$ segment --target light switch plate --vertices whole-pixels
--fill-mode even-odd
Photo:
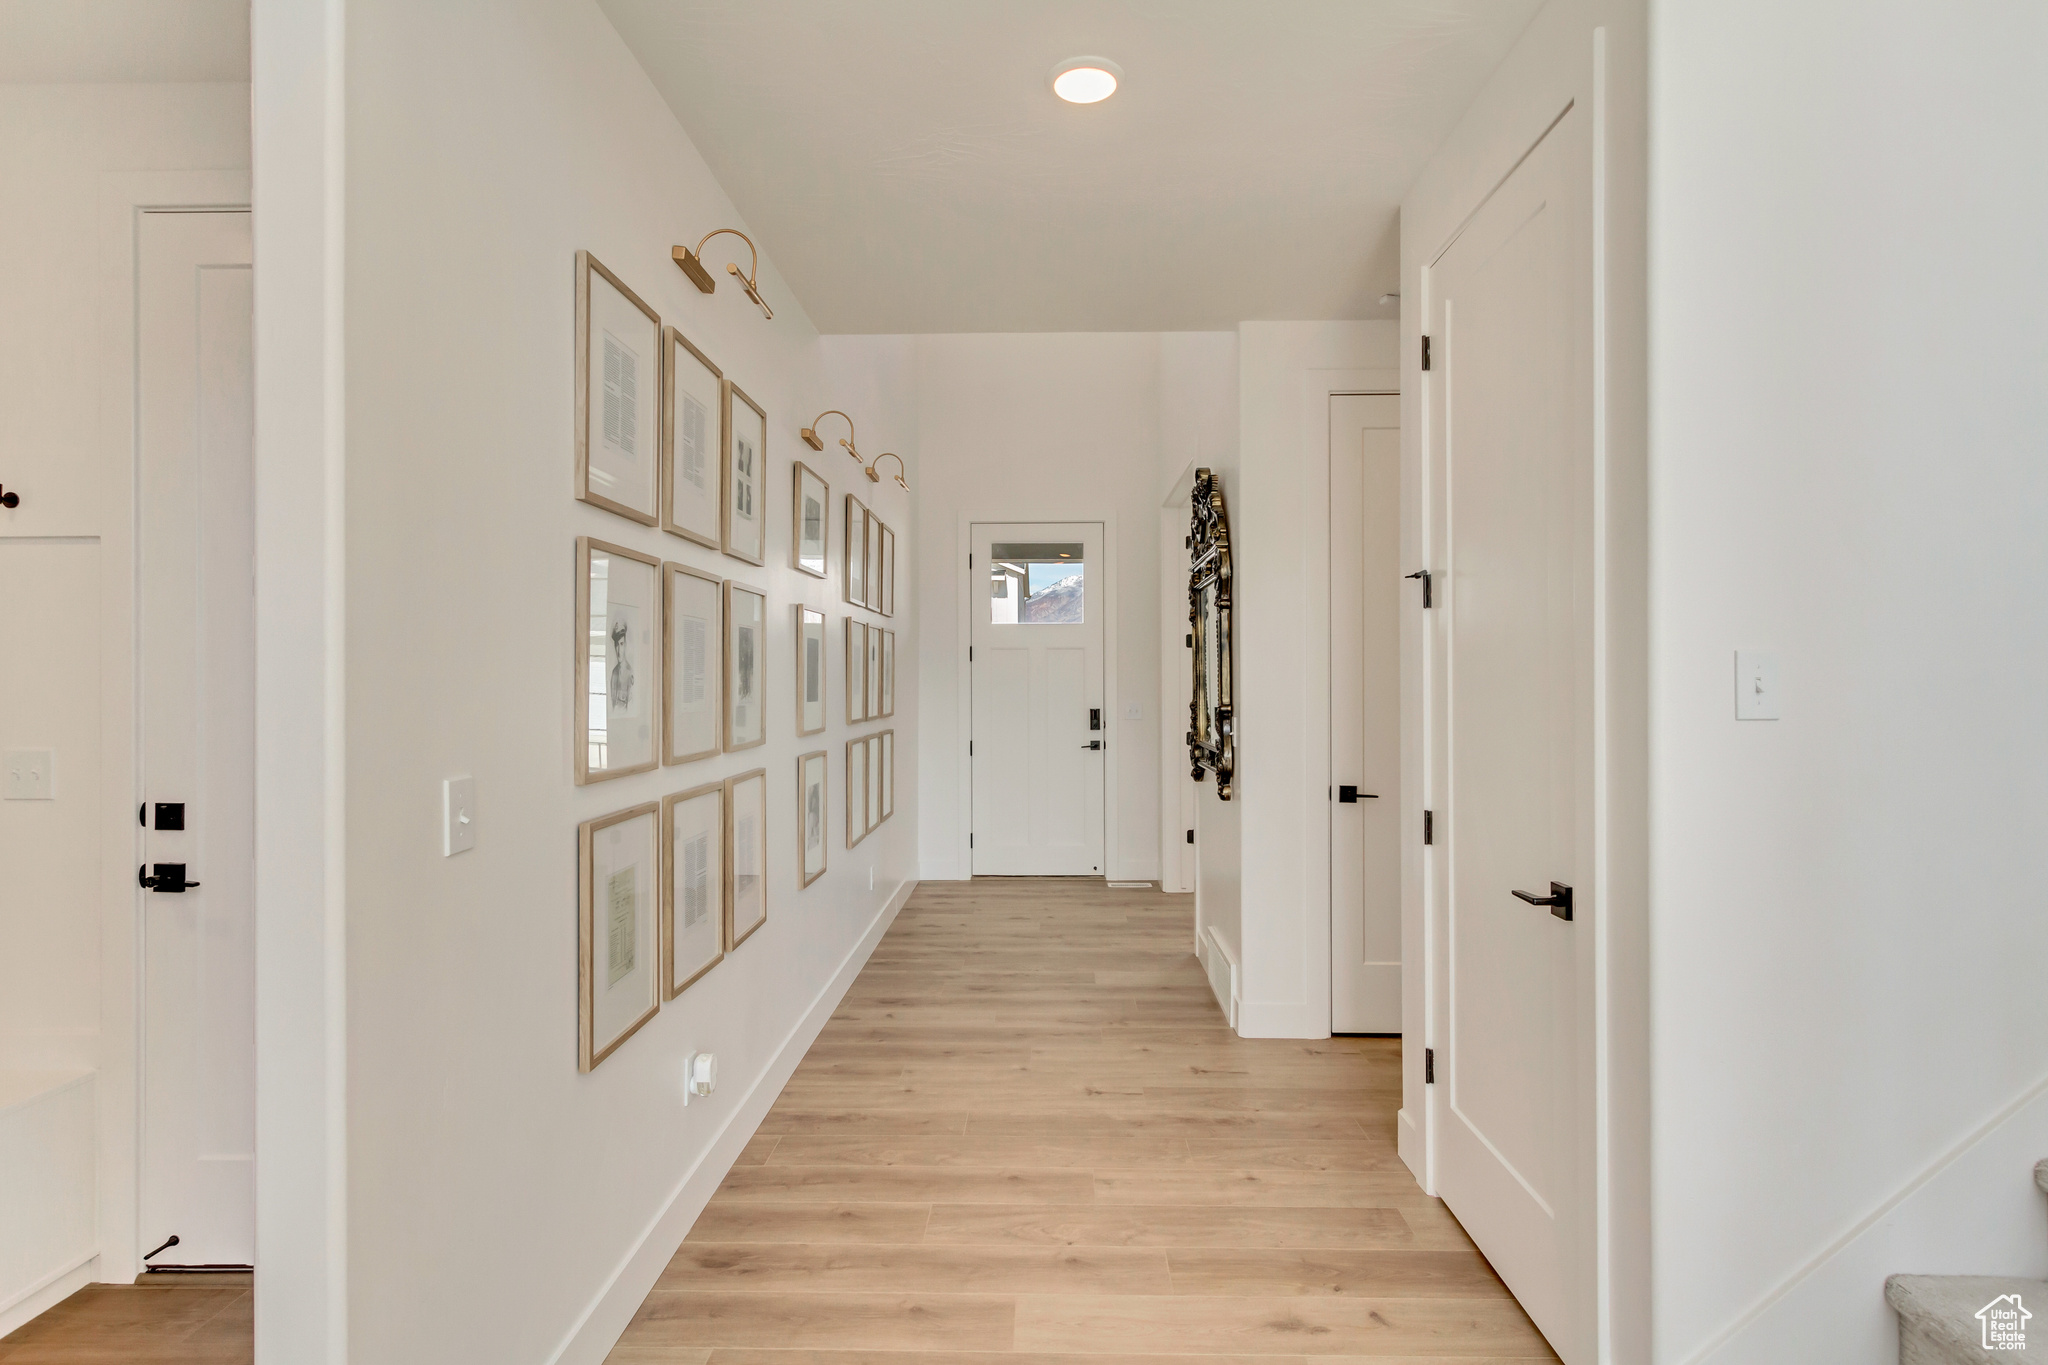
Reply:
[[[1739,649],[1736,653],[1736,680],[1735,712],[1737,720],[1776,720],[1780,716],[1779,703],[1778,659],[1774,652]]]
[[[1136,701],[1132,701],[1127,703],[1124,709],[1124,720],[1129,721],[1138,721],[1142,719],[1142,704]]]
[[[474,847],[476,840],[475,782],[472,777],[444,779],[444,856],[451,856]]]
[[[4,797],[9,800],[52,800],[54,796],[54,751],[46,749],[8,751],[4,757]]]

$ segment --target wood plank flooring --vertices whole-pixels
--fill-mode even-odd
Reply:
[[[251,1275],[153,1275],[134,1285],[91,1284],[0,1340],[0,1365],[250,1365],[253,1360],[253,1297]]]
[[[1192,955],[1188,900],[1091,881],[999,879],[920,886],[610,1356],[610,1365],[1165,1365],[1363,1362],[1495,1365],[1556,1359],[1441,1202],[1423,1196],[1394,1152],[1400,1048],[1396,1040],[1243,1041],[1227,1030]]]

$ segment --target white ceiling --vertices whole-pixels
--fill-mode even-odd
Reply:
[[[1533,14],[1540,0],[954,0],[599,0],[822,332],[1213,329],[1248,320],[1390,317],[1376,297],[1397,287],[1399,198]],[[1118,94],[1096,106],[1068,106],[1049,93],[1049,72],[1060,59],[1085,54],[1111,57],[1126,73]],[[677,223],[677,240],[689,242],[722,222]]]
[[[0,0],[0,84],[248,81],[250,66],[249,0]]]

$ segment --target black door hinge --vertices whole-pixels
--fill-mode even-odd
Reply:
[[[1421,338],[1421,369],[1426,372],[1432,370],[1432,359],[1431,338],[1424,334]]]
[[[970,832],[969,844],[971,849],[974,845],[974,835]]]
[[[1428,845],[1433,844],[1433,812],[1426,809],[1423,813],[1423,844]]]
[[[1425,1048],[1425,1084],[1435,1084],[1435,1074],[1433,1048]]]
[[[1192,648],[1193,644],[1192,633],[1188,633],[1186,636],[1186,642],[1185,647]]]
[[[1422,605],[1424,609],[1430,609],[1433,605],[1433,578],[1430,570],[1425,569],[1404,576],[1408,579],[1419,579],[1422,585]]]
[[[972,740],[970,740],[969,747],[969,751],[970,757],[973,756],[974,750],[974,745]]]
[[[1186,843],[1192,845],[1195,841],[1195,831],[1189,828],[1186,832]]]
[[[969,662],[971,663],[973,660],[973,648],[974,647],[970,646],[969,651]]]

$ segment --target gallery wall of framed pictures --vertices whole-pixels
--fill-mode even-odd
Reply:
[[[767,703],[773,677],[792,679],[795,703],[788,740],[821,735],[830,727],[831,620],[821,601],[836,571],[845,603],[840,648],[848,725],[894,716],[896,632],[877,621],[895,615],[895,532],[856,496],[837,504],[828,481],[801,460],[790,460],[788,574],[781,569],[780,514],[769,512],[770,490],[780,476],[770,448],[770,415],[699,342],[663,320],[621,277],[586,251],[575,254],[574,498],[607,514],[617,533],[575,537],[571,773],[577,787],[681,769],[662,789],[620,789],[646,798],[578,823],[578,1067],[587,1073],[762,930],[772,915],[772,887],[791,898],[826,878],[832,784],[829,745],[795,755],[794,809],[769,789],[792,774],[774,763],[721,774],[719,761],[786,737]],[[847,847],[861,843],[894,813],[894,730],[847,738],[843,751]],[[791,622],[791,659],[780,657],[778,619]],[[836,546],[833,511],[844,506]]]

